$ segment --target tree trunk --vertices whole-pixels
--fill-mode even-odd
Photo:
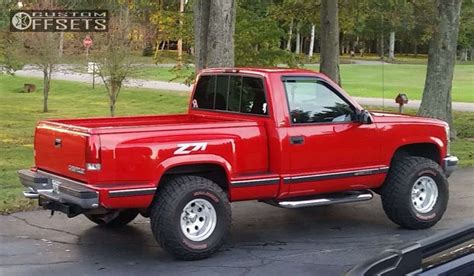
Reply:
[[[339,35],[339,55],[343,55],[344,53],[344,47],[345,49],[344,41],[344,37],[342,32],[340,32]]]
[[[468,51],[468,49],[466,48],[462,48],[460,52],[460,55],[459,60],[462,61],[467,61]]]
[[[63,54],[64,42],[64,32],[60,32],[59,41],[59,50],[58,57],[61,58],[62,58]]]
[[[388,58],[391,62],[392,61],[395,59],[395,33],[393,30],[391,33],[390,31],[389,42],[389,54]]]
[[[210,0],[209,24],[208,28],[207,51],[207,67],[234,67],[234,40],[236,5],[235,0]]]
[[[456,132],[453,124],[452,111],[451,92],[455,61],[456,56],[457,40],[459,28],[460,12],[462,0],[437,0],[437,8],[436,25],[429,48],[427,72],[421,105],[417,114],[440,119],[446,121],[450,126],[450,134],[451,138],[456,138]]]
[[[111,117],[114,117],[115,115],[115,103],[112,103],[111,101],[110,106],[110,111]]]
[[[48,100],[50,87],[50,83],[52,71],[52,64],[46,64],[44,65],[43,66],[43,112],[47,112],[49,111],[48,106]]]
[[[300,54],[301,52],[301,45],[300,28],[300,24],[298,21],[296,29],[296,43],[295,54]]]
[[[325,74],[335,82],[339,84],[341,83],[339,69],[339,35],[338,12],[338,5],[337,1],[331,0],[321,0],[321,46],[320,71]]]
[[[384,57],[384,37],[383,30],[380,34],[380,40],[379,38],[380,46],[380,58],[383,59]]]
[[[311,57],[313,56],[314,47],[315,33],[315,24],[312,24],[311,29],[310,43],[309,48],[308,56]]]
[[[114,117],[115,115],[115,107],[117,98],[118,90],[118,85],[113,81],[112,80],[110,86],[109,101],[110,113],[111,117]]]
[[[209,22],[210,0],[195,0],[193,9],[194,11],[194,24],[195,46],[195,71],[198,72],[202,69],[207,67],[207,52],[208,30]]]
[[[286,46],[286,50],[291,52],[291,46],[293,31],[293,19],[292,17],[291,22],[289,27],[288,36],[288,40]]]
[[[110,111],[111,117],[114,117],[115,115],[115,103],[112,103],[111,101],[110,106]]]
[[[178,65],[181,66],[182,64],[182,60],[183,48],[182,50],[183,41],[181,37],[178,40],[177,44],[178,58]],[[181,29],[183,25],[183,21],[184,5],[185,4],[184,1],[186,0],[180,0],[179,17],[179,24]]]

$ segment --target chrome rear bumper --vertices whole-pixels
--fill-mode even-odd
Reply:
[[[22,193],[27,199],[45,199],[39,203],[46,201],[51,202],[56,202],[62,204],[68,204],[77,206],[84,209],[93,209],[99,207],[99,196],[98,192],[79,182],[42,171],[34,171],[27,169],[18,171],[20,182],[28,189]]]

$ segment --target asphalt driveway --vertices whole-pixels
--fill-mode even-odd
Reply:
[[[450,202],[444,218],[432,229],[414,231],[402,229],[390,222],[383,213],[379,196],[370,202],[292,210],[282,209],[256,202],[233,203],[233,227],[225,246],[215,256],[206,260],[190,262],[177,261],[166,254],[155,242],[150,231],[148,219],[138,218],[128,226],[120,229],[105,229],[96,226],[82,216],[70,219],[60,213],[50,217],[47,211],[24,212],[0,217],[0,275],[30,274],[65,275],[99,274],[182,275],[188,274],[207,275],[339,275],[354,265],[389,247],[424,238],[474,221],[474,168],[457,170],[450,179]]]

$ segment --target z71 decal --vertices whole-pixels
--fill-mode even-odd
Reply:
[[[178,144],[178,149],[175,150],[174,154],[177,155],[190,154],[188,153],[199,151],[205,151],[208,143],[204,142],[205,143],[194,143]]]

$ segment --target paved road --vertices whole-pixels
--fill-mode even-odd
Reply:
[[[166,90],[186,92],[190,92],[192,88],[191,87],[181,83],[170,82],[164,81],[158,81],[138,79],[127,79],[124,83],[124,87],[143,88]],[[62,80],[86,83],[92,84],[93,78],[92,74],[82,73],[72,71],[72,67],[67,65],[63,65],[54,72],[53,71],[52,79],[57,80]],[[15,75],[26,77],[34,77],[43,78],[43,72],[31,66],[26,66],[24,69],[16,71]],[[96,84],[103,84],[103,83],[100,77],[96,75],[95,82],[96,80]]]
[[[67,271],[68,275],[95,274],[131,274],[154,275],[158,274],[181,275],[185,274],[208,275],[224,274],[229,275],[339,275],[354,265],[386,248],[427,237],[474,221],[474,168],[458,170],[451,178],[449,207],[443,219],[432,229],[415,231],[402,229],[393,224],[385,217],[378,196],[370,202],[292,210],[281,209],[257,202],[233,203],[233,226],[224,248],[210,259],[192,262],[177,261],[166,254],[155,242],[149,229],[148,219],[139,218],[126,227],[116,230],[105,229],[95,226],[82,216],[70,219],[59,213],[50,218],[47,211],[24,212],[0,217],[0,275],[31,274],[63,275]]]
[[[127,79],[123,85],[127,87],[142,88],[188,92],[192,91],[192,87],[186,85],[181,83],[149,80],[137,79]],[[53,73],[53,79],[60,80],[75,81],[85,83],[92,83],[92,74],[80,73],[71,71],[71,66],[65,65],[61,65],[57,71]],[[354,97],[360,104],[364,105],[377,106],[398,107],[398,104],[395,103],[393,99],[372,98]],[[27,66],[22,70],[16,71],[16,75],[28,77],[42,77],[43,73],[31,66]],[[474,112],[474,103],[453,102],[452,105],[453,110]],[[421,101],[417,100],[410,100],[406,107],[411,108],[419,108]],[[359,64],[372,64],[369,62],[381,63],[378,61],[366,61]],[[100,78],[96,77],[96,83],[102,83]],[[163,64],[163,66],[169,66],[172,64]]]

